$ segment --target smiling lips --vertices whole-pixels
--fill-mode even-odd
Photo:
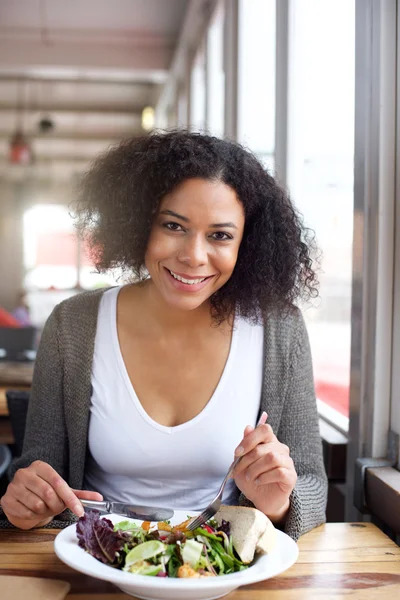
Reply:
[[[166,268],[166,270],[169,274],[176,285],[174,286],[179,288],[177,289],[192,289],[192,291],[197,291],[203,288],[207,281],[213,277],[213,276],[198,277],[194,278],[194,277],[189,278],[188,276],[185,277]]]

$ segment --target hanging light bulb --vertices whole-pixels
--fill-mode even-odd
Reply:
[[[27,165],[33,163],[33,153],[29,143],[23,132],[24,102],[24,93],[26,85],[26,81],[20,81],[17,90],[17,104],[16,108],[17,120],[16,127],[14,133],[11,135],[9,143],[9,152],[8,157],[11,164]]]
[[[153,129],[155,121],[155,116],[154,109],[155,108],[148,106],[143,109],[141,123],[142,121],[142,127],[145,131],[149,131]]]
[[[9,162],[12,164],[16,164],[27,165],[33,163],[33,156],[31,148],[28,142],[21,131],[16,131],[12,136],[10,140],[9,153]]]

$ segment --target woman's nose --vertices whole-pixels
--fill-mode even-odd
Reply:
[[[185,239],[179,254],[178,259],[192,267],[196,267],[207,263],[207,247],[206,241],[198,236],[189,236]]]

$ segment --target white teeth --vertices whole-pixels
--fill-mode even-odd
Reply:
[[[192,285],[197,284],[202,282],[207,278],[195,279],[186,279],[176,274],[170,270],[171,271],[169,271],[174,278],[186,284]]]

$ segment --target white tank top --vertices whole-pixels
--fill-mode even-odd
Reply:
[[[234,456],[234,450],[240,442],[247,424],[255,425],[260,407],[263,365],[263,325],[255,326],[240,318],[236,318],[228,358],[219,383],[207,405],[194,419],[174,427],[163,426],[152,419],[143,408],[130,381],[119,346],[116,321],[117,296],[120,288],[116,287],[103,294],[99,309],[92,370],[93,391],[91,400],[89,430],[89,455],[85,475],[85,487],[100,492],[107,500],[118,500],[141,505],[154,505],[176,509],[203,510],[215,496]],[[225,488],[223,503],[234,504],[238,502],[238,491],[231,478]]]

